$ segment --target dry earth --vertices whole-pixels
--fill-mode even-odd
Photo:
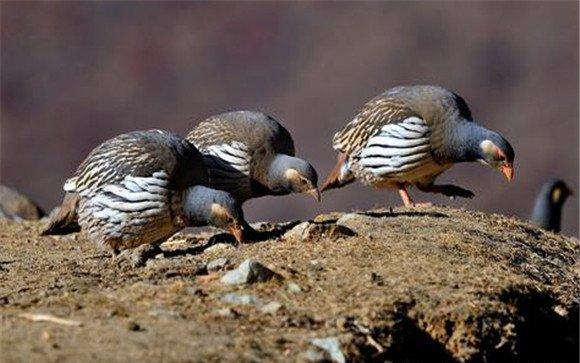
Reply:
[[[236,248],[216,241],[223,236],[183,233],[161,246],[164,252],[139,267],[113,261],[80,236],[38,237],[41,223],[0,221],[0,271],[1,355],[4,362],[52,361],[65,362],[94,361],[122,362],[219,361],[299,361],[333,359],[339,362],[344,354],[347,361],[421,360],[456,361],[553,359],[576,361],[578,349],[579,243],[576,239],[544,232],[522,222],[497,215],[436,207],[421,209],[400,209],[320,216],[306,224],[282,226],[270,226],[270,239]],[[283,276],[283,280],[231,286],[220,281],[225,271],[208,272],[207,262],[224,257],[228,260],[225,270],[231,270],[248,258],[258,261]],[[339,351],[334,350],[332,355],[310,343],[313,338],[332,338],[325,342],[338,342]],[[34,322],[29,314],[49,314],[66,320],[58,322]]]

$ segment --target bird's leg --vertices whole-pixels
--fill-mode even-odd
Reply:
[[[414,206],[414,203],[409,194],[404,184],[398,184],[398,190],[401,197],[405,206],[407,207],[411,207]]]
[[[120,265],[124,263],[128,263],[132,267],[140,267],[144,266],[149,259],[153,259],[156,255],[164,253],[161,249],[158,244],[149,244],[147,243],[131,249],[127,249],[123,251],[115,256],[113,261],[116,265]]]
[[[418,185],[419,189],[425,192],[437,193],[442,194],[451,198],[458,197],[468,198],[472,198],[475,194],[471,191],[454,185]]]
[[[406,207],[424,207],[431,206],[432,204],[428,202],[420,203],[415,203],[411,198],[409,194],[405,185],[401,183],[397,184],[397,185],[399,192],[400,195]]]

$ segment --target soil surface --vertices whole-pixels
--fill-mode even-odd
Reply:
[[[1,324],[0,349],[3,362],[56,361],[60,362],[287,361],[376,361],[426,360],[451,361],[542,360],[546,358],[575,361],[578,353],[578,300],[580,285],[579,240],[546,232],[523,222],[501,216],[437,207],[385,210],[320,216],[305,224],[263,225],[264,241],[233,247],[224,235],[212,236],[211,232],[182,232],[161,246],[163,251],[140,265],[112,259],[78,234],[59,237],[38,237],[42,222],[0,221],[0,304]],[[263,282],[229,285],[221,281],[222,276],[250,257],[283,277]],[[40,314],[48,315],[50,321],[36,321]]]

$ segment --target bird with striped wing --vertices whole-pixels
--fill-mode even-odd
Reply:
[[[228,229],[239,241],[243,239],[243,227],[245,223],[241,209],[235,199],[226,192],[207,188],[207,171],[201,154],[191,143],[175,134],[160,130],[128,132],[106,141],[94,149],[80,165],[74,176],[66,181],[64,188],[66,193],[65,202],[61,207],[61,216],[69,215],[68,224],[78,220],[81,230],[87,234],[90,240],[116,254],[121,250],[130,249],[146,244],[157,245],[184,227],[211,224],[220,228]],[[50,227],[56,224],[52,220],[43,234],[52,234]]]
[[[294,143],[291,134],[277,121],[264,113],[252,111],[234,111],[213,116],[201,122],[187,135],[187,139],[195,145],[203,155],[208,169],[210,187],[227,191],[234,196],[240,204],[250,199],[271,195],[284,195],[292,193],[306,193],[319,200],[320,196],[317,186],[318,178],[316,171],[310,163],[295,156]]]
[[[473,121],[471,113],[465,101],[457,94],[438,86],[401,86],[390,89],[366,103],[356,117],[333,137],[333,148],[338,151],[338,162],[323,185],[321,191],[342,187],[358,179],[364,184],[377,188],[393,188],[398,190],[405,206],[415,205],[407,190],[408,186],[415,186],[422,191],[442,194],[451,197],[471,198],[475,195],[469,190],[453,185],[437,185],[433,183],[438,176],[456,163],[478,161],[501,171],[511,181],[514,174],[513,164],[514,152],[508,141],[498,133],[490,130]]]

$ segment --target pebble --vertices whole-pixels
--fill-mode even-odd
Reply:
[[[356,232],[347,227],[333,223],[326,223],[302,222],[284,234],[285,239],[293,241],[305,241],[323,238],[332,238],[332,239],[356,236]]]
[[[235,247],[230,244],[226,243],[217,243],[213,245],[208,247],[203,251],[205,252],[209,252],[222,251],[235,249]]]
[[[316,362],[323,362],[328,361],[325,357],[324,353],[318,350],[314,349],[309,349],[304,353],[303,354],[303,358],[305,361]]]
[[[155,308],[149,311],[149,313],[150,317],[151,316],[163,318],[177,319],[181,318],[181,314],[175,311],[161,308]]]
[[[214,272],[219,271],[225,269],[229,261],[227,258],[223,257],[222,258],[218,258],[211,261],[207,263],[206,268],[208,272]]]
[[[246,259],[235,269],[227,272],[221,279],[222,283],[230,285],[249,284],[257,282],[264,282],[272,279],[283,280],[282,276],[256,261],[250,259]]]
[[[356,232],[361,229],[362,226],[366,225],[370,222],[373,221],[373,217],[368,216],[355,213],[348,213],[343,215],[336,221],[336,225],[341,226],[347,228]]]
[[[273,301],[261,307],[261,312],[266,314],[275,315],[283,306],[284,305],[279,302],[275,301]]]
[[[301,287],[297,284],[292,282],[287,285],[287,291],[294,294],[301,293],[302,291]]]
[[[339,340],[335,337],[329,337],[327,338],[319,338],[311,339],[309,342],[313,345],[324,350],[329,354],[330,358],[333,362],[340,363],[345,363],[346,361],[345,357],[340,348],[340,344]]]
[[[222,296],[221,301],[235,305],[260,305],[260,300],[256,296],[248,294],[227,293]]]
[[[240,315],[239,313],[234,310],[230,308],[222,308],[224,309],[219,309],[215,311],[215,316],[224,317],[236,317]]]

